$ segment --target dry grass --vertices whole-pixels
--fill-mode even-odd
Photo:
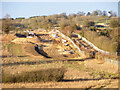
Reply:
[[[113,76],[117,74],[115,73],[116,74],[109,73],[108,74],[109,70],[109,68],[105,68],[108,66],[104,66],[108,64],[106,64],[102,66],[102,70],[101,72],[101,67],[100,69],[96,61],[93,63],[94,62],[86,61],[82,62],[80,61],[58,62],[43,62],[43,60],[42,59],[42,63],[35,63],[37,64],[32,63],[27,65],[26,64],[20,65],[5,66],[3,66],[3,70],[6,72],[10,71],[10,74],[19,75],[17,74],[22,74],[24,72],[30,72],[44,70],[52,68],[56,68],[65,67],[67,71],[64,75],[63,82],[57,82],[59,83],[54,82],[40,83],[35,82],[33,83],[14,83],[8,84],[3,83],[3,87],[7,87],[6,85],[8,85],[8,87],[25,87],[28,88],[28,87],[35,88],[48,88],[46,87],[55,88],[59,87],[64,88],[83,88],[96,87],[98,88],[104,86],[105,88],[108,84],[109,85],[112,87],[117,87],[117,84],[116,86],[112,86],[111,82],[115,81],[116,84],[117,82],[117,80],[107,79],[102,79],[102,78],[99,80],[94,80],[101,78],[98,76],[102,75],[105,77],[103,78],[107,78],[106,76],[110,75],[114,75]],[[111,68],[113,70],[117,70],[117,68]],[[94,66],[92,67],[89,66],[93,65],[94,64]],[[108,71],[108,72],[102,72],[102,71],[107,71]],[[44,75],[46,75],[45,73]]]
[[[112,86],[111,83],[110,85],[111,81],[110,79],[106,80],[107,79],[103,80],[99,80],[99,81],[94,80],[88,81],[84,81],[70,82],[51,82],[41,83],[37,82],[33,83],[13,83],[9,84],[5,83],[2,84],[2,87],[7,88],[7,87],[14,88],[84,88],[82,89],[89,88],[103,88],[101,87],[108,88],[118,88],[118,82],[120,81],[116,80],[113,80],[112,82]]]
[[[11,74],[7,72],[4,72],[3,70],[2,75],[3,75],[2,78],[2,82],[5,83],[9,83],[24,82],[41,82],[56,81],[62,81],[64,76],[65,70],[64,68],[51,68],[47,69],[40,70],[34,71],[36,70],[29,72],[23,72],[19,74],[18,73],[16,74]]]

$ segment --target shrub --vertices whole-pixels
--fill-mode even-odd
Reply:
[[[83,38],[84,36],[84,32],[82,31],[81,30],[80,34]]]
[[[115,28],[117,29],[112,29],[110,33],[110,37],[111,37],[113,41],[115,41],[119,42],[120,41],[119,37],[120,39],[120,33],[119,32],[120,28]]]
[[[75,30],[70,26],[66,26],[64,31],[67,33],[63,33],[69,37],[73,34],[71,33]]]
[[[99,54],[96,54],[95,57],[95,59],[101,60],[105,60],[104,59],[103,55]]]
[[[83,22],[83,26],[86,27],[94,26],[96,24],[92,21],[87,20]]]
[[[97,32],[91,31],[83,31],[85,32],[81,34],[85,34],[83,36],[89,41],[91,42],[99,48],[105,51],[108,51],[113,53],[117,52],[118,47],[118,43],[113,41],[107,37],[103,36],[99,36]]]
[[[95,58],[95,52],[94,51],[90,51],[89,54],[90,59],[91,58]]]
[[[112,43],[111,43],[109,47],[110,47],[110,51],[112,52],[116,52],[118,48],[118,42],[114,42]]]
[[[80,27],[79,26],[75,24],[71,24],[70,26],[74,29],[72,30],[80,30]]]
[[[14,27],[12,23],[12,20],[10,19],[10,15],[6,14],[8,15],[6,15],[4,20],[2,20],[2,31],[7,34],[9,34],[10,31],[13,30],[13,26]]]
[[[60,26],[60,27],[63,31],[67,25],[68,26],[69,25],[65,23],[61,23]]]
[[[110,23],[110,27],[112,28],[116,28],[118,24],[118,21],[116,20],[111,20]]]
[[[55,81],[62,81],[64,76],[65,70],[64,68],[49,68],[51,69],[42,70],[27,72],[22,72],[21,74],[17,74],[13,75],[9,73],[2,72],[2,76],[3,74],[2,78],[2,82],[4,83],[8,83],[23,82],[40,82]]]
[[[96,28],[93,26],[91,26],[90,29],[92,31],[96,31]]]

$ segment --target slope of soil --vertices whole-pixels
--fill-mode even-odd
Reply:
[[[34,43],[40,43],[39,39],[37,37],[35,38],[17,38],[12,41],[12,42],[20,44],[23,44],[31,42]]]
[[[18,38],[13,34],[2,34],[1,36],[0,34],[1,41],[9,41],[9,42],[15,39],[16,38]]]

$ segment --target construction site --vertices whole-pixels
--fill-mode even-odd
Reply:
[[[12,43],[21,44],[28,44],[27,49],[29,46],[29,44],[33,44],[35,48],[35,51],[46,58],[60,59],[73,58],[78,58],[80,56],[78,52],[74,50],[74,48],[72,44],[68,41],[63,38],[58,34],[55,32],[46,32],[46,29],[45,31],[41,31],[37,30],[39,31],[35,30],[37,31],[32,31],[28,32],[28,36],[24,38],[18,37],[12,41]]]
[[[99,88],[103,87],[108,88],[108,87],[115,88],[113,87],[118,88],[118,67],[119,66],[108,63],[103,60],[97,60],[93,58],[89,57],[89,55],[83,55],[74,45],[74,43],[80,47],[80,50],[84,50],[93,51],[95,50],[77,37],[77,36],[73,35],[72,38],[73,42],[66,38],[57,30],[54,29],[49,31],[43,30],[37,30],[25,31],[23,32],[27,34],[15,34],[3,35],[1,40],[2,46],[2,71],[3,71],[10,74],[14,76],[17,75],[21,74],[23,72],[31,72],[37,70],[46,70],[52,68],[59,68],[63,67],[67,70],[66,71],[64,75],[64,79],[60,82],[34,82],[34,85],[33,82],[5,83],[3,81],[2,87],[5,88],[29,88],[27,87],[33,88],[37,88],[35,87],[42,88],[92,88]]]

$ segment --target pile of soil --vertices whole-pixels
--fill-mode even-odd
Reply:
[[[2,34],[0,37],[1,37],[1,41],[9,41],[10,42],[16,38],[17,37],[13,35],[15,34]]]
[[[35,46],[37,45],[34,44],[26,44],[24,48],[24,51],[31,56],[43,56],[41,55],[35,50]]]
[[[25,38],[17,38],[12,41],[14,43],[28,43],[28,40]]]
[[[40,40],[37,38],[17,38],[12,41],[12,42],[20,44],[27,43],[31,43],[29,42],[36,43],[40,43]]]

